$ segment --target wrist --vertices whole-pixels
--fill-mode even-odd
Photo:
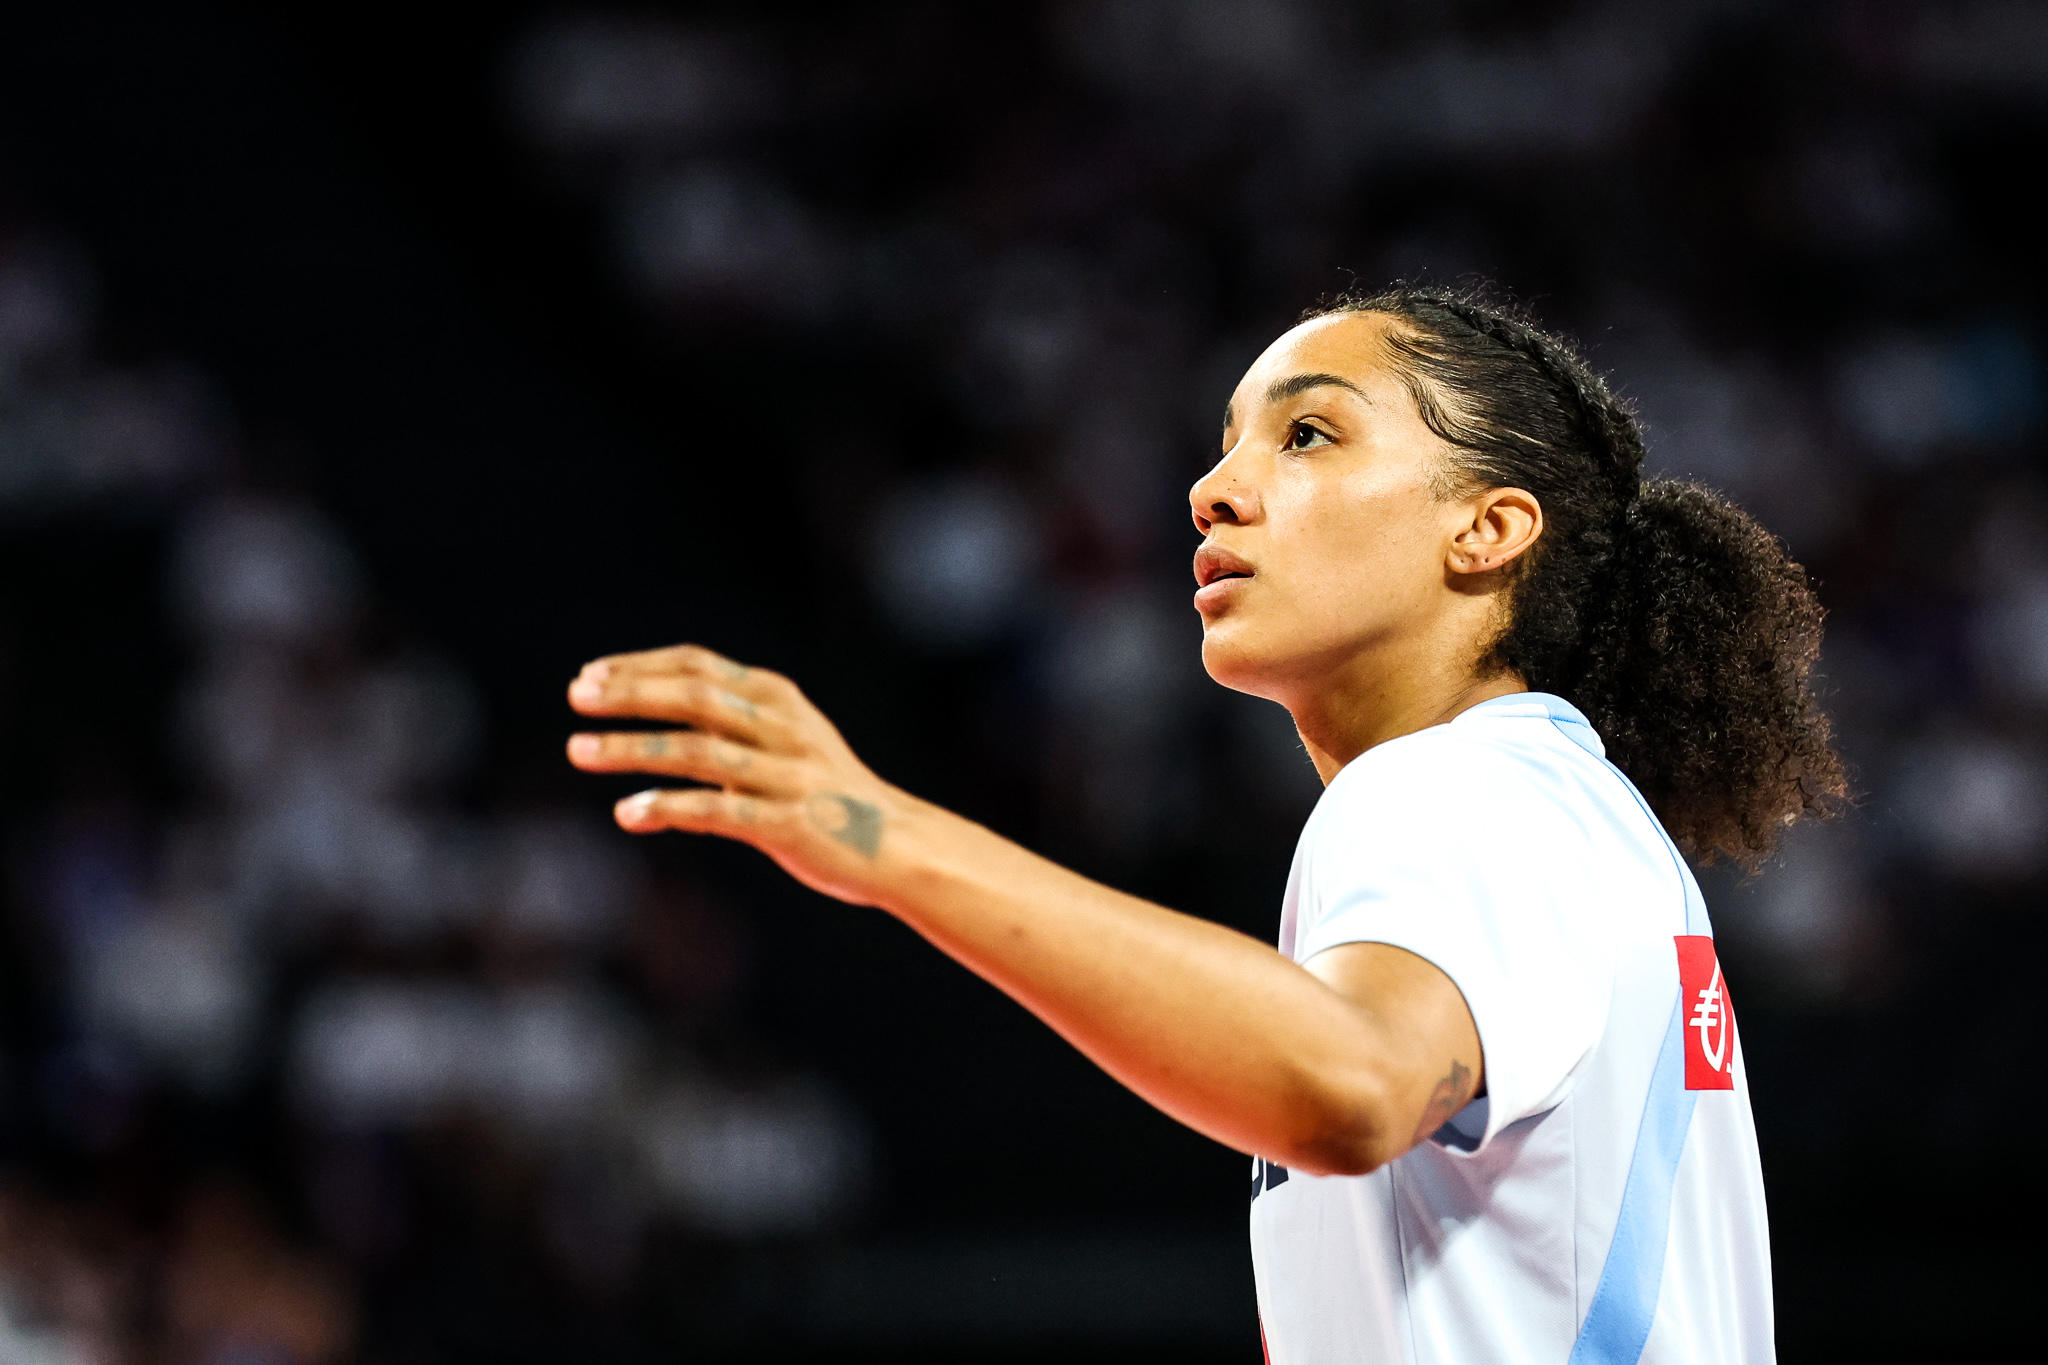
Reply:
[[[941,896],[954,867],[961,831],[979,829],[963,817],[898,789],[891,789],[888,805],[889,825],[882,844],[873,904],[897,918],[913,924]]]

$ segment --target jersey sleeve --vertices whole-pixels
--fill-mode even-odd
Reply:
[[[1438,731],[1379,746],[1339,774],[1316,817],[1310,839],[1300,961],[1345,942],[1387,943],[1414,953],[1440,968],[1461,991],[1477,1028],[1483,1055],[1484,1094],[1435,1136],[1454,1150],[1479,1151],[1508,1125],[1551,1108],[1564,1098],[1577,1071],[1603,1034],[1612,988],[1614,952],[1571,884],[1587,870],[1572,857],[1579,840],[1571,812],[1500,750]]]

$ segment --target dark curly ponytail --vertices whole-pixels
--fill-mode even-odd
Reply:
[[[1533,688],[1562,695],[1581,708],[1599,731],[1614,762],[1636,782],[1680,847],[1704,861],[1722,855],[1752,869],[1770,853],[1784,827],[1805,813],[1828,813],[1846,797],[1846,777],[1811,686],[1823,615],[1802,570],[1760,524],[1709,488],[1670,480],[1642,481],[1643,436],[1633,414],[1571,346],[1535,327],[1521,312],[1469,292],[1398,286],[1376,295],[1343,297],[1313,313],[1366,312],[1387,315],[1389,356],[1430,428],[1450,447],[1443,490],[1447,497],[1486,487],[1519,487],[1534,494],[1544,510],[1545,532],[1512,573],[1505,624],[1481,664],[1487,671],[1514,670]]]

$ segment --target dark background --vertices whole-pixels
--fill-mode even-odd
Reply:
[[[2030,4],[1118,3],[499,7],[482,21],[351,7],[29,6],[0,22],[0,1343],[3,1360],[859,1359],[1256,1359],[1241,1158],[1153,1114],[1004,999],[883,918],[804,893],[748,850],[612,832],[607,785],[564,769],[562,687],[591,655],[691,638],[796,675],[878,772],[1097,877],[1269,938],[1295,833],[1320,788],[1282,713],[1206,683],[1188,593],[1185,488],[1213,457],[1221,404],[1248,362],[1309,303],[1356,280],[1497,278],[1584,344],[1650,424],[1654,466],[1721,485],[1785,536],[1831,608],[1826,685],[1862,798],[1847,820],[1798,833],[1759,879],[1706,882],[1741,1016],[1771,1204],[1784,1357],[1911,1359],[2005,1344],[2032,1327],[2041,893],[2048,863],[2048,559],[2039,219],[2019,206],[2048,145],[2048,11]]]

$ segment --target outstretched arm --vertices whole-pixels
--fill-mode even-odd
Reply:
[[[1231,1147],[1313,1173],[1363,1173],[1399,1156],[1465,1104],[1483,1084],[1479,1040],[1464,999],[1438,968],[1402,949],[1376,944],[1345,944],[1299,966],[1244,934],[1102,886],[880,780],[861,763],[828,720],[785,678],[690,645],[597,660],[570,686],[570,703],[585,716],[676,723],[678,731],[582,733],[569,740],[570,759],[590,772],[644,772],[706,785],[643,792],[619,801],[615,818],[633,833],[670,829],[728,837],[754,845],[807,885],[845,901],[883,908],[1028,1008],[1117,1079],[1166,1113]]]

